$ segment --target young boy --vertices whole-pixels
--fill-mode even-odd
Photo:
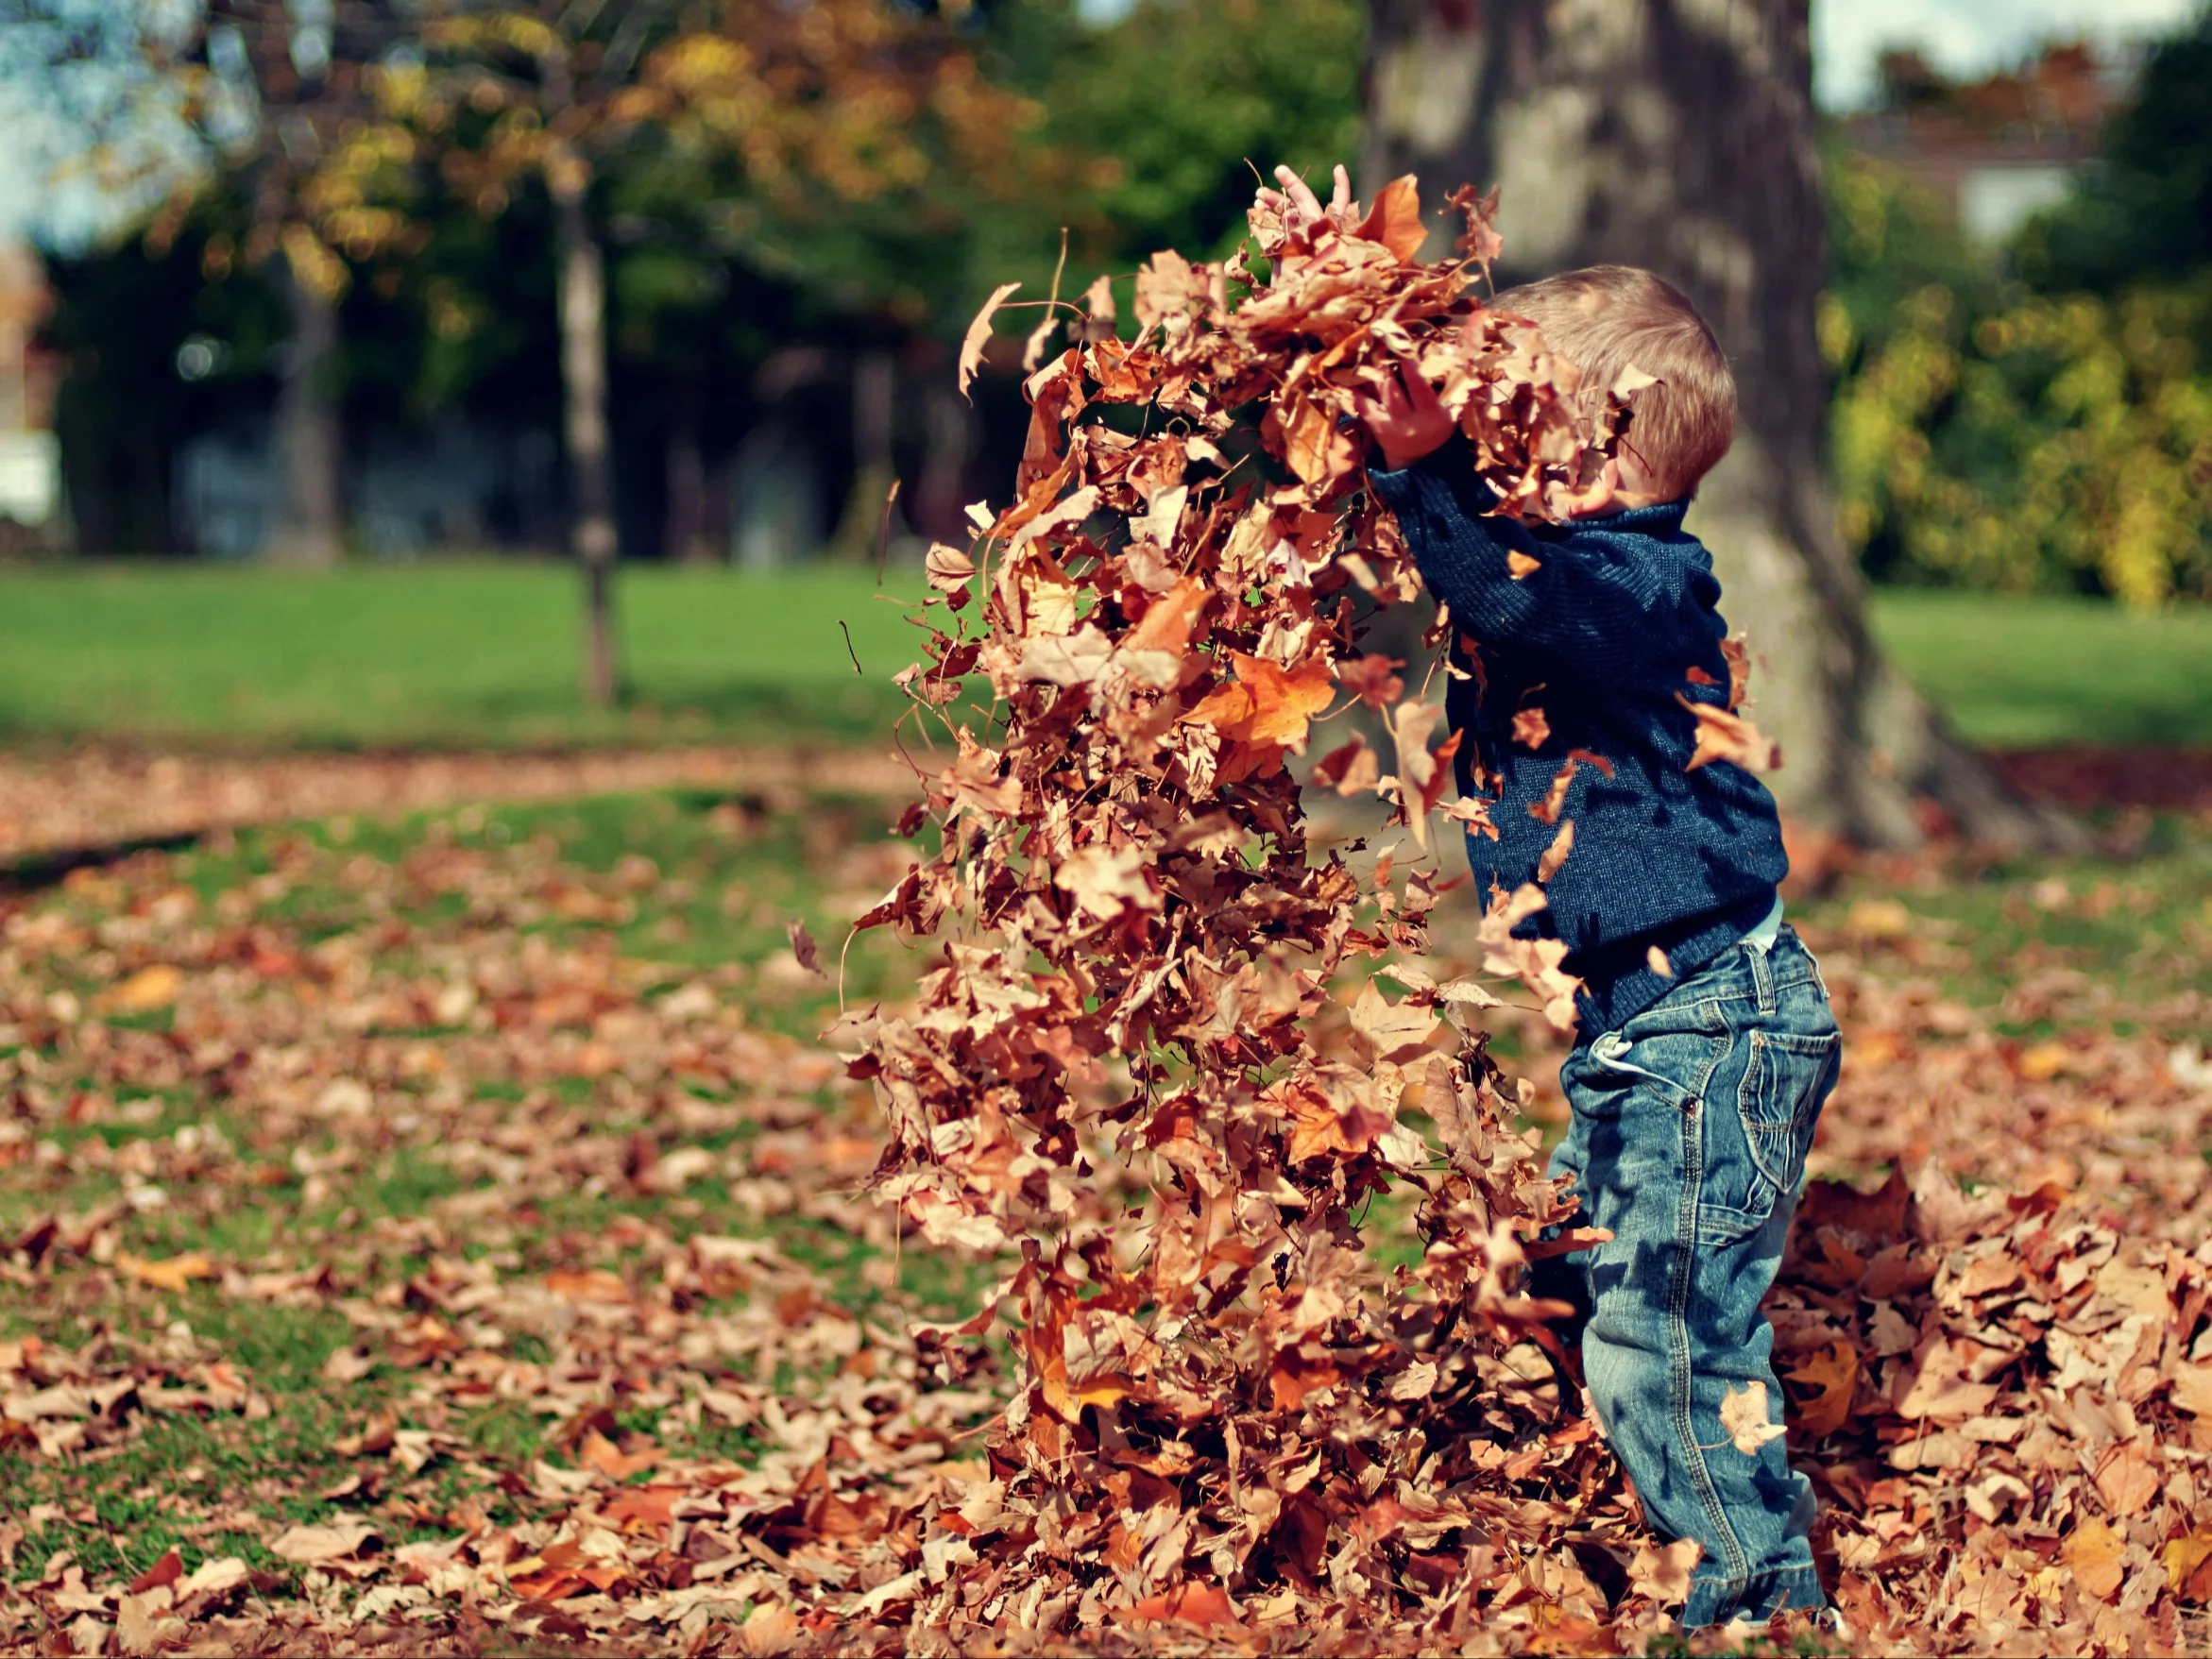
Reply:
[[[1681,526],[1691,497],[1733,438],[1735,384],[1714,338],[1683,295],[1647,271],[1601,265],[1500,294],[1493,306],[1527,318],[1601,393],[1630,364],[1658,379],[1635,407],[1612,503],[1566,526],[1528,526],[1485,514],[1494,503],[1432,387],[1410,374],[1363,412],[1390,468],[1371,475],[1460,639],[1449,702],[1462,793],[1487,797],[1497,838],[1468,837],[1478,891],[1541,881],[1549,907],[1521,925],[1567,942],[1566,968],[1584,981],[1578,1039],[1561,1072],[1573,1119],[1551,1173],[1574,1177],[1585,1225],[1613,1236],[1564,1261],[1588,1315],[1581,1353],[1591,1401],[1656,1529],[1702,1547],[1682,1620],[1690,1628],[1825,1605],[1809,1541],[1812,1490],[1787,1464],[1761,1298],[1775,1278],[1818,1113],[1837,1076],[1839,1037],[1815,963],[1782,920],[1777,888],[1787,870],[1775,802],[1755,776],[1723,760],[1691,770],[1697,722],[1684,702],[1725,704],[1730,677],[1710,555]],[[1573,850],[1547,880],[1538,863],[1557,834],[1552,817],[1574,820]],[[1581,752],[1561,813],[1535,813],[1575,752]]]

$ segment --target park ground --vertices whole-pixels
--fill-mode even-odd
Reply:
[[[1003,1399],[1003,1370],[930,1376],[906,1333],[912,1321],[964,1316],[991,1267],[920,1251],[860,1190],[877,1154],[872,1100],[816,1039],[840,1005],[901,995],[916,960],[882,935],[846,936],[911,855],[890,831],[912,775],[891,750],[883,679],[914,653],[870,571],[640,577],[623,591],[636,696],[619,716],[574,709],[566,573],[459,567],[289,580],[248,571],[0,578],[0,1647],[60,1651],[745,1651],[896,1645],[899,1611],[938,1576],[914,1517],[989,1483],[983,1434]],[[1883,638],[1969,736],[2005,750],[2022,784],[2084,811],[2094,853],[1999,860],[1957,845],[1836,867],[1791,906],[1837,998],[1850,1046],[1814,1164],[1875,1195],[1814,1201],[1774,1312],[1805,1462],[1823,1488],[1829,1575],[1870,1644],[1896,1651],[2205,1651],[2212,1580],[2212,1338],[2199,1336],[2212,1268],[2212,616],[1924,594],[1884,596]],[[1607,1568],[1591,1557],[1506,1617],[1499,1640],[1573,1651],[1602,1629]],[[1557,1131],[1556,1040],[1507,1008],[1496,1048],[1529,1081],[1527,1127]],[[1471,953],[1471,917],[1439,927],[1440,955]],[[1237,1641],[1289,1640],[1251,1609]],[[1128,1631],[1137,1647],[1207,1634]]]

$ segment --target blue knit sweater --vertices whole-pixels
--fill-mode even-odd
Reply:
[[[1538,813],[1574,750],[1593,757],[1576,765],[1559,816],[1574,821],[1572,853],[1543,885],[1550,906],[1521,924],[1523,935],[1559,938],[1571,947],[1565,966],[1587,982],[1580,1013],[1587,1035],[1616,1028],[1734,943],[1769,913],[1787,866],[1774,798],[1749,771],[1718,760],[1690,771],[1697,720],[1677,698],[1725,705],[1730,674],[1720,647],[1727,632],[1709,552],[1681,528],[1687,502],[1675,501],[1556,527],[1485,516],[1496,499],[1476,478],[1465,440],[1456,440],[1416,466],[1370,476],[1398,519],[1426,584],[1476,652],[1455,639],[1453,658],[1471,677],[1453,679],[1447,701],[1451,725],[1464,734],[1456,759],[1461,794],[1487,799],[1497,839],[1471,830],[1469,851],[1480,892],[1531,882],[1558,828]],[[1549,733],[1532,747],[1513,736],[1516,713],[1540,708]],[[1507,560],[1515,551],[1539,563],[1516,580]],[[1674,972],[1670,980],[1647,965],[1656,944]]]

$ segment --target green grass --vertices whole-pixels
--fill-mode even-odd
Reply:
[[[904,618],[921,584],[910,571],[893,572],[879,598],[872,569],[835,566],[775,573],[642,569],[623,574],[617,609],[632,695],[623,710],[587,711],[578,695],[579,612],[576,577],[560,565],[513,562],[301,573],[234,567],[121,567],[0,572],[0,740],[122,736],[274,745],[442,746],[710,738],[770,743],[797,734],[856,736],[882,729],[902,703],[888,678],[917,656],[921,637]]]
[[[921,638],[864,567],[827,565],[777,573],[639,568],[623,573],[618,609],[633,695],[622,710],[589,712],[577,697],[577,592],[572,571],[556,564],[431,564],[317,574],[209,567],[18,570],[0,573],[0,742],[101,737],[251,745],[447,746],[702,739],[769,742],[788,737],[855,737],[882,732],[901,703],[888,677],[916,657]],[[1874,620],[1883,643],[1969,738],[1992,745],[2212,743],[2212,609],[2135,615],[2100,601],[1894,590],[1877,595]],[[913,572],[894,571],[886,588],[904,602],[919,595]],[[841,619],[866,674],[855,675]]]
[[[2095,600],[2014,597],[1920,590],[1887,590],[1875,596],[1874,624],[1882,644],[1971,741],[1999,749],[2065,744],[2169,745],[2212,743],[2212,607],[2180,608],[2143,615]]]

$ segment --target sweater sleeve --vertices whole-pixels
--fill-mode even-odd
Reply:
[[[1659,642],[1676,632],[1675,619],[1690,598],[1665,571],[1598,536],[1540,539],[1515,519],[1493,515],[1497,496],[1477,477],[1467,441],[1458,438],[1413,467],[1370,473],[1369,480],[1396,515],[1423,580],[1463,630],[1483,642],[1544,654],[1590,680],[1613,681],[1633,677]],[[1510,561],[1515,553],[1535,564],[1516,577]]]

